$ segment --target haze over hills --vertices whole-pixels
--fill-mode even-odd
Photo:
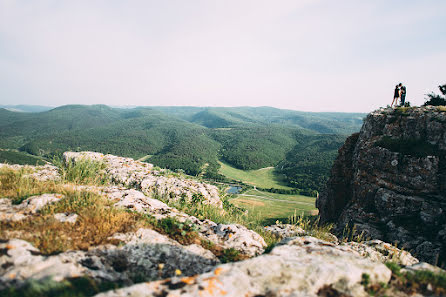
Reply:
[[[192,175],[204,174],[208,178],[220,180],[218,160],[222,160],[240,169],[256,169],[277,165],[277,172],[285,174],[287,180],[293,187],[319,190],[326,180],[337,150],[348,135],[359,130],[364,114],[356,113],[313,113],[279,109],[268,107],[154,107],[114,108],[103,105],[67,105],[41,112],[29,113],[0,109],[0,149],[17,149],[33,155],[49,158],[58,153],[69,150],[89,150],[137,158],[150,157],[149,162],[159,166],[174,169],[182,169]]]

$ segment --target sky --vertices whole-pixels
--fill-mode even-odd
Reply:
[[[395,85],[401,81],[407,88],[407,99],[414,105],[422,105],[426,93],[438,92],[438,85],[446,83],[445,69],[446,63],[446,1],[440,0],[196,0],[119,1],[115,0],[38,1],[0,0],[0,105],[26,104],[56,106],[70,104],[224,106],[267,106],[306,111],[368,112],[391,103]]]

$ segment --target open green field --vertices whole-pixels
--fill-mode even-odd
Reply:
[[[288,195],[265,192],[252,189],[230,200],[230,202],[237,206],[245,208],[259,216],[261,220],[264,224],[271,224],[278,220],[284,223],[288,222],[288,218],[296,213],[298,215],[304,214],[305,215],[315,215],[318,213],[315,205],[315,198],[299,195]]]
[[[274,167],[269,167],[256,170],[241,170],[233,167],[226,163],[220,162],[219,163],[221,166],[219,173],[231,179],[235,180],[239,180],[247,184],[263,188],[289,189],[293,188],[286,186],[282,176],[274,173]]]

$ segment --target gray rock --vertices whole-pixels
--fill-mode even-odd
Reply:
[[[0,256],[0,290],[10,286],[19,286],[32,279],[35,280],[52,279],[56,281],[60,281],[66,278],[82,276],[85,272],[85,269],[73,260],[59,256],[55,256],[47,257],[40,255],[39,251],[29,243],[25,241],[17,239],[12,239],[8,241],[0,244],[0,248],[3,252]]]
[[[64,222],[73,224],[77,221],[78,215],[74,213],[56,213],[55,215],[54,213],[54,218],[59,221],[64,223]]]
[[[446,113],[434,107],[420,107],[405,109],[381,109],[373,112],[368,115],[359,134],[355,134],[348,138],[341,149],[332,169],[330,178],[325,189],[317,199],[316,204],[319,210],[322,223],[336,223],[335,231],[341,233],[345,225],[356,226],[359,231],[365,231],[368,236],[390,242],[394,242],[408,250],[422,260],[435,264],[446,265],[446,242],[443,232],[446,228],[446,120]],[[410,153],[414,148],[418,148],[421,153]],[[410,140],[419,142],[408,145],[404,143]]]
[[[247,260],[239,262],[220,265],[210,272],[192,277],[183,278],[177,277],[167,280],[140,284],[99,294],[95,297],[148,296],[245,296],[249,297],[258,296],[318,296],[319,291],[329,287],[339,292],[353,296],[368,296],[360,283],[364,274],[369,274],[371,283],[386,283],[390,280],[391,272],[385,265],[371,261],[362,257],[356,252],[346,246],[339,246],[310,237],[300,237],[294,239],[290,239],[273,249],[271,253]]]
[[[446,271],[436,266],[434,266],[425,262],[421,262],[410,266],[405,267],[401,269],[401,272],[407,272],[426,271],[430,271],[434,273],[446,273]]]
[[[137,281],[147,281],[172,277],[179,274],[189,276],[209,271],[219,262],[213,254],[197,245],[183,246],[167,237],[149,229],[141,229],[134,233],[126,234],[116,234],[113,238],[122,240],[124,244],[119,246],[105,245],[92,248],[87,251],[68,251],[57,255],[47,256],[41,255],[38,250],[24,240],[12,239],[0,244],[0,250],[5,252],[0,256],[0,290],[10,286],[19,287],[29,281],[34,280],[52,279],[58,281],[73,277],[87,276],[98,281],[105,281],[120,282],[130,285]]]
[[[267,226],[266,225],[265,230],[270,232],[274,235],[280,238],[292,237],[305,234],[305,230],[295,225],[287,224],[276,224],[274,225]]]
[[[106,187],[101,189],[101,193],[115,202],[115,206],[121,207],[148,214],[159,220],[171,217],[183,223],[187,223],[195,226],[199,236],[203,239],[210,241],[217,246],[224,249],[232,248],[238,251],[243,255],[251,257],[263,253],[266,244],[263,238],[255,232],[241,225],[235,224],[228,225],[222,224],[217,224],[209,220],[200,220],[193,216],[188,215],[177,210],[156,199],[148,197],[141,192],[131,189],[127,189],[116,187]]]
[[[403,266],[407,266],[414,265],[420,261],[414,257],[408,252],[397,248],[388,243],[386,243],[380,240],[372,240],[370,241],[366,241],[362,243],[351,242],[341,244],[347,246],[356,251],[361,255],[371,260],[376,261],[383,263],[390,261],[395,262]]]
[[[13,205],[11,200],[6,198],[0,198],[0,219],[3,221],[16,221],[21,220],[26,218],[30,215],[38,213],[42,208],[51,203],[53,203],[61,199],[64,196],[60,194],[42,194],[44,195],[33,196],[23,201],[17,205]]]
[[[65,162],[76,162],[82,159],[88,159],[105,163],[107,167],[105,170],[110,177],[111,181],[117,184],[141,190],[148,195],[160,195],[168,199],[176,200],[185,199],[189,201],[196,199],[202,203],[216,206],[222,208],[222,202],[219,196],[218,188],[214,186],[198,182],[185,176],[180,178],[173,175],[164,176],[162,172],[154,171],[152,164],[136,161],[130,158],[126,158],[92,152],[65,152],[63,155]]]

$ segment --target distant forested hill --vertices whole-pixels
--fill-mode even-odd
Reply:
[[[8,109],[9,110],[19,112],[40,112],[47,111],[54,108],[54,107],[45,106],[35,105],[0,105],[0,108]]]
[[[47,158],[67,150],[90,150],[137,158],[148,156],[148,161],[157,165],[173,169],[182,169],[193,176],[203,173],[208,177],[218,179],[218,160],[222,160],[240,169],[256,169],[272,166],[276,166],[278,172],[285,174],[290,185],[299,188],[320,189],[326,179],[337,150],[348,135],[360,129],[364,114],[350,113],[313,113],[284,110],[268,107],[207,108],[203,107],[155,107],[113,108],[103,105],[68,105],[40,112],[28,113],[0,109],[0,148],[20,150],[36,156]]]

